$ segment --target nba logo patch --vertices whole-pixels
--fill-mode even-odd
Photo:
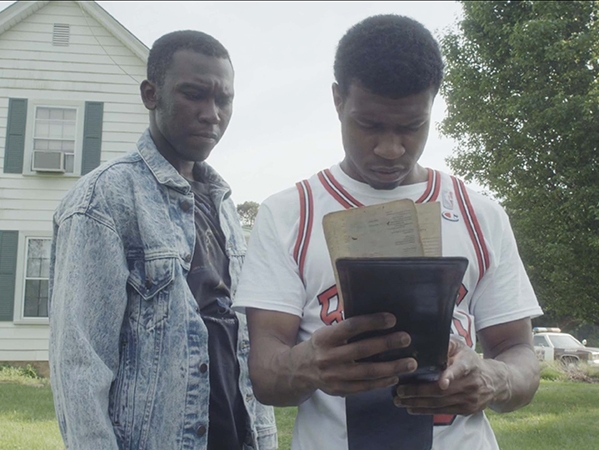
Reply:
[[[443,218],[452,222],[457,222],[459,219],[458,215],[450,211],[444,211],[443,210],[442,215]]]
[[[454,204],[453,197],[453,193],[452,191],[444,190],[442,196],[442,204],[445,209],[449,210],[453,210]]]

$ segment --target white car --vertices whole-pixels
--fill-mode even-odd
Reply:
[[[545,328],[537,327],[533,329],[533,343],[536,354],[540,361],[560,361],[566,364],[576,364],[584,361],[590,365],[599,367],[599,348],[590,347],[586,347],[586,340],[579,341],[571,335],[566,333],[562,333],[559,328]]]

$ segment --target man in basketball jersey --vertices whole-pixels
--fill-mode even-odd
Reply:
[[[399,15],[372,16],[350,28],[338,44],[334,67],[333,98],[340,122],[344,154],[343,161],[267,199],[260,207],[233,307],[247,310],[251,341],[250,372],[255,394],[261,402],[278,406],[299,405],[292,443],[292,449],[346,449],[348,445],[345,399],[348,395],[397,385],[399,374],[413,371],[418,365],[412,357],[390,362],[355,362],[382,351],[407,346],[411,337],[402,332],[352,343],[347,340],[366,331],[393,327],[394,316],[383,314],[344,319],[322,227],[322,216],[334,211],[404,199],[441,203],[443,256],[461,256],[469,259],[469,266],[458,295],[452,325],[448,364],[437,383],[401,386],[395,389],[395,405],[414,415],[434,415],[433,449],[437,450],[466,449],[498,449],[496,440],[483,411],[487,406],[498,412],[512,411],[529,403],[539,384],[539,368],[532,345],[531,319],[542,313],[520,259],[508,218],[499,205],[469,189],[458,178],[418,165],[428,137],[432,105],[443,77],[443,63],[437,42],[420,23]],[[474,350],[478,337],[486,358],[480,358]]]

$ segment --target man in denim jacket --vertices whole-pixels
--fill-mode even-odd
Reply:
[[[150,127],[139,139],[136,151],[107,163],[81,179],[62,201],[55,214],[50,277],[50,361],[53,392],[60,429],[68,450],[136,449],[273,449],[278,446],[273,410],[256,402],[246,369],[249,346],[244,316],[234,314],[229,306],[235,292],[246,247],[228,184],[204,161],[224,133],[232,113],[233,70],[227,50],[215,39],[201,32],[181,31],[165,35],[154,43],[148,59],[148,79],[141,82],[141,97],[150,114]]]

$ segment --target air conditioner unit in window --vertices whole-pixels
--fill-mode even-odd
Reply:
[[[32,171],[43,172],[65,173],[64,160],[65,153],[58,151],[33,151],[32,164]]]

